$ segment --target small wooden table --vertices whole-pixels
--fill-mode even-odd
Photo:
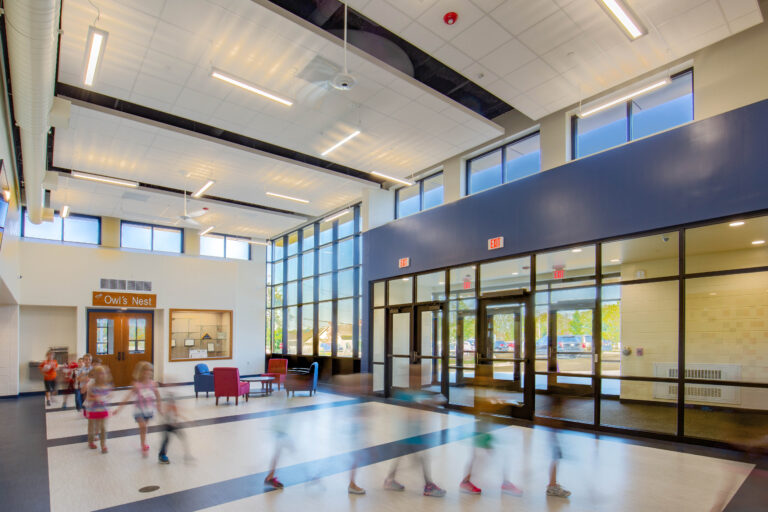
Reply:
[[[261,383],[261,393],[265,396],[271,396],[273,389],[272,384],[276,378],[269,376],[255,376],[257,377],[244,378],[240,379],[245,382],[249,382],[253,384],[257,383]],[[259,392],[251,388],[249,395],[255,392]]]

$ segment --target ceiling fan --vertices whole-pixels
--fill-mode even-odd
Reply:
[[[210,210],[206,207],[203,207],[200,209],[192,211],[188,211],[187,202],[187,194],[185,190],[184,195],[184,205],[183,214],[179,215],[174,225],[178,226],[179,224],[183,224],[189,227],[194,227],[196,228],[202,225],[195,219],[204,215]]]
[[[354,87],[356,80],[348,71],[347,59],[348,33],[347,35],[348,27],[347,17],[348,11],[348,7],[345,1],[344,6],[344,26],[343,30],[344,48],[344,68],[342,73],[337,73],[330,81],[331,86],[338,90],[345,91],[349,90]]]

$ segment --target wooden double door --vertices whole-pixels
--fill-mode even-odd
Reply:
[[[127,386],[131,384],[133,370],[136,364],[141,361],[153,362],[153,313],[142,311],[113,311],[91,310],[88,313],[88,352],[96,359],[100,359],[103,365],[109,367],[116,387]]]

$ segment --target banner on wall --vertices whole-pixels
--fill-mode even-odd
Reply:
[[[145,308],[156,308],[156,294],[113,293],[113,292],[94,291],[92,301],[93,306],[120,307]]]

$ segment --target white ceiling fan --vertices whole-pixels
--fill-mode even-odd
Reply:
[[[344,6],[344,26],[343,30],[344,48],[344,67],[343,72],[337,74],[331,79],[330,83],[336,90],[346,91],[352,89],[356,83],[356,79],[348,72],[347,53],[348,39],[347,35],[348,27],[347,17],[348,11],[348,7],[345,1]]]
[[[204,215],[210,210],[206,207],[203,207],[197,210],[192,211],[188,211],[187,202],[187,194],[185,190],[184,195],[184,205],[183,214],[179,215],[174,225],[178,226],[181,224],[191,227],[199,228],[202,225],[195,219]]]

